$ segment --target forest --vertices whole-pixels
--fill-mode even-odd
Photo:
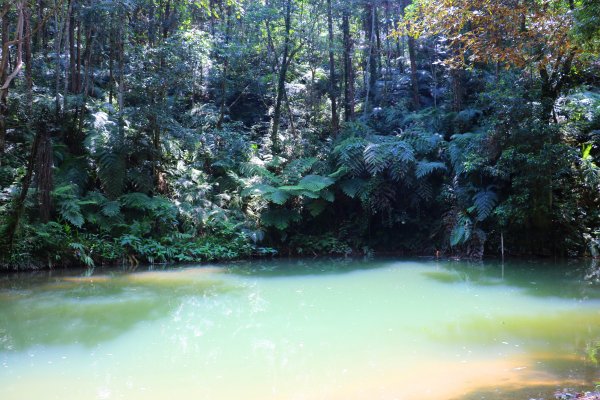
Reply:
[[[1,0],[0,5],[1,33],[0,78],[0,267],[14,269],[62,266],[215,261],[278,255],[286,256],[399,254],[409,256],[443,256],[473,259],[502,256],[599,257],[600,245],[600,2],[593,0]]]

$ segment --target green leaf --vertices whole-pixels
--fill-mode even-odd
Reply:
[[[583,144],[582,147],[582,159],[586,160],[589,158],[591,158],[591,151],[593,147],[594,146],[590,143],[588,144]]]

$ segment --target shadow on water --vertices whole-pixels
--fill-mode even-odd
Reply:
[[[388,267],[391,260],[379,258],[373,260],[368,258],[363,259],[351,258],[316,258],[314,259],[286,259],[234,262],[227,266],[226,271],[231,274],[245,276],[268,277],[283,277],[344,274],[357,271],[378,269]]]
[[[54,276],[50,279],[35,275],[28,285],[26,277],[13,280],[9,286],[6,281],[0,288],[0,351],[21,351],[35,345],[53,345],[78,344],[90,346],[113,339],[133,328],[140,322],[156,320],[164,317],[177,308],[184,298],[190,296],[206,297],[234,291],[235,287],[226,284],[213,271],[198,268],[191,270],[182,270],[175,273],[165,272],[147,272],[132,274],[117,273],[109,275],[79,276]]]
[[[521,289],[528,295],[539,297],[554,297],[583,300],[588,299],[600,299],[600,263],[596,260],[586,260],[582,261],[556,262],[531,261],[527,262],[511,262],[504,265],[498,262],[473,263],[463,262],[442,262],[438,263],[440,270],[422,272],[425,277],[442,283],[453,284],[466,282],[477,286],[508,286]]]

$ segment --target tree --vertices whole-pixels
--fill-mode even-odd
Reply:
[[[558,0],[534,2],[516,0],[486,1],[456,0],[440,2],[428,0],[420,0],[413,5],[409,17],[411,33],[415,38],[424,35],[439,35],[447,40],[452,53],[444,62],[455,72],[464,67],[473,67],[476,62],[525,69],[533,68],[538,71],[540,80],[540,99],[544,118],[550,118],[554,104],[559,95],[571,79],[571,67],[582,50],[570,37],[574,24],[573,13],[568,12],[572,3]]]

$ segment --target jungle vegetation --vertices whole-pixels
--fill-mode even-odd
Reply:
[[[498,256],[502,248],[510,256],[599,256],[600,243],[600,2],[591,0],[1,0],[0,4],[1,36],[0,77],[0,264],[9,268],[127,263],[196,262],[276,254],[369,254],[385,251],[408,255]]]

